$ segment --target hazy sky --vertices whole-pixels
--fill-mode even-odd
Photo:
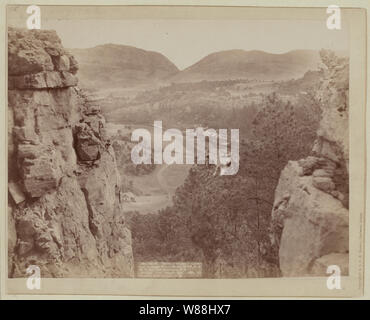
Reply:
[[[347,29],[344,24],[341,31],[327,29],[324,21],[302,20],[298,21],[278,20],[189,20],[161,19],[154,20],[138,19],[105,20],[87,19],[82,20],[70,19],[47,19],[43,18],[41,29],[55,29],[62,40],[63,44],[66,48],[86,48],[106,43],[125,44],[148,50],[160,52],[168,58],[180,69],[188,67],[210,53],[217,51],[233,49],[256,50],[262,50],[273,53],[282,53],[297,49],[313,49],[317,50],[323,48],[344,51],[348,50],[348,38]],[[8,18],[9,25],[25,27],[25,19],[15,15]]]

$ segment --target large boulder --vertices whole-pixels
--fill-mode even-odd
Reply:
[[[80,123],[75,126],[75,141],[77,154],[80,161],[92,161],[99,160],[101,155],[100,154],[100,150],[102,147],[102,142],[89,125],[85,123]]]
[[[297,162],[291,161],[284,169],[281,174],[278,186],[275,192],[275,200],[272,214],[272,218],[275,223],[279,225],[282,230],[281,236],[279,242],[279,256],[280,270],[284,276],[297,276],[308,275],[315,272],[311,268],[315,260],[323,256],[334,252],[339,253],[344,253],[348,252],[349,240],[349,223],[348,210],[343,206],[342,202],[334,197],[330,194],[317,188],[314,183],[314,176],[302,176],[302,169]]]

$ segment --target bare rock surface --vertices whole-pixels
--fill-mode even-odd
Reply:
[[[312,273],[316,275],[319,275],[327,277],[328,276],[327,269],[328,271],[328,266],[332,266],[335,265],[339,267],[341,271],[341,275],[348,275],[349,273],[349,255],[344,253],[334,253],[327,255],[323,256],[316,260],[315,261],[313,266],[312,267]]]
[[[99,106],[90,107],[88,99],[78,87],[76,74],[78,67],[76,60],[62,47],[60,39],[54,31],[26,30],[10,28],[8,32],[9,40],[8,100],[9,104],[9,140],[10,144],[9,161],[9,176],[13,179],[9,185],[10,207],[8,214],[11,237],[9,244],[9,277],[25,277],[28,265],[35,264],[41,268],[41,275],[45,277],[133,277],[133,263],[130,232],[126,225],[120,201],[120,176],[117,170],[114,151],[104,134],[105,118],[101,115]]]
[[[315,178],[311,176],[300,176],[300,168],[297,162],[291,161],[282,172],[280,177],[279,184],[275,193],[275,202],[273,212],[273,218],[281,224],[282,232],[280,241],[279,252],[280,268],[284,276],[295,276],[308,275],[313,262],[318,258],[324,255],[334,252],[344,253],[348,252],[348,234],[349,228],[348,211],[341,202],[330,194],[316,187],[313,181]]]

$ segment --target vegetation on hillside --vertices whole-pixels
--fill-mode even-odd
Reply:
[[[297,160],[305,157],[311,152],[321,117],[321,107],[325,100],[319,97],[325,96],[325,86],[319,85],[332,80],[324,78],[325,69],[335,69],[332,64],[344,62],[325,52],[321,54],[324,70],[306,73],[303,78],[273,85],[274,90],[258,94],[259,101],[248,102],[241,96],[237,108],[231,103],[223,106],[203,107],[198,106],[199,96],[195,84],[188,84],[197,92],[193,94],[193,111],[198,110],[199,121],[200,125],[218,128],[240,128],[240,168],[235,176],[220,176],[216,165],[193,165],[183,185],[178,188],[173,199],[173,206],[152,214],[143,215],[130,212],[129,221],[133,238],[133,250],[136,261],[202,261],[204,276],[210,278],[267,277],[279,276],[278,247],[271,237],[279,236],[279,230],[272,230],[271,215],[275,190],[282,170],[289,160]],[[236,82],[222,82],[224,94],[246,83]],[[173,96],[181,87],[185,96],[186,86],[176,85],[177,90],[166,88],[169,92],[161,98],[175,100]],[[219,87],[221,82],[211,84],[203,82],[203,96]],[[146,93],[148,100],[153,93]],[[184,117],[181,107],[178,111]],[[178,96],[177,103],[182,100]]]
[[[174,206],[151,215],[132,214],[130,221],[132,231],[135,260],[180,261],[203,261],[205,277],[237,277],[274,276],[278,275],[277,260],[277,248],[271,247],[269,237],[270,217],[275,189],[280,172],[289,160],[301,158],[308,154],[313,144],[319,119],[319,114],[315,100],[309,99],[306,95],[302,95],[295,104],[280,98],[276,93],[265,96],[261,105],[255,105],[256,115],[247,120],[250,124],[247,136],[241,131],[242,142],[240,148],[240,169],[236,176],[220,176],[215,165],[193,166],[183,186],[179,187],[174,197]],[[234,119],[238,119],[244,116],[245,109],[235,110]]]

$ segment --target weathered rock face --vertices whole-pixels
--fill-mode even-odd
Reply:
[[[78,88],[76,74],[78,67],[74,58],[64,50],[58,37],[54,31],[25,30],[11,28],[8,32],[9,44],[8,60],[9,64],[8,92],[9,102],[9,230],[9,277],[26,276],[27,265],[34,264],[39,266],[43,277],[133,277],[133,267],[131,243],[131,234],[125,223],[120,201],[120,178],[116,165],[114,150],[106,139],[104,129],[105,121],[97,106],[90,106],[88,98]]]
[[[326,276],[326,270],[329,265],[338,265],[341,269],[343,275],[348,274],[349,227],[348,204],[348,163],[349,157],[348,142],[349,138],[348,133],[348,61],[343,58],[337,58],[331,52],[321,51],[321,57],[326,67],[325,76],[317,93],[317,97],[322,110],[322,118],[315,143],[311,155],[304,159],[297,161],[290,161],[281,174],[279,182],[275,192],[275,199],[272,213],[273,227],[275,231],[274,243],[279,246],[279,257],[280,269],[283,276],[303,276],[307,275]]]

